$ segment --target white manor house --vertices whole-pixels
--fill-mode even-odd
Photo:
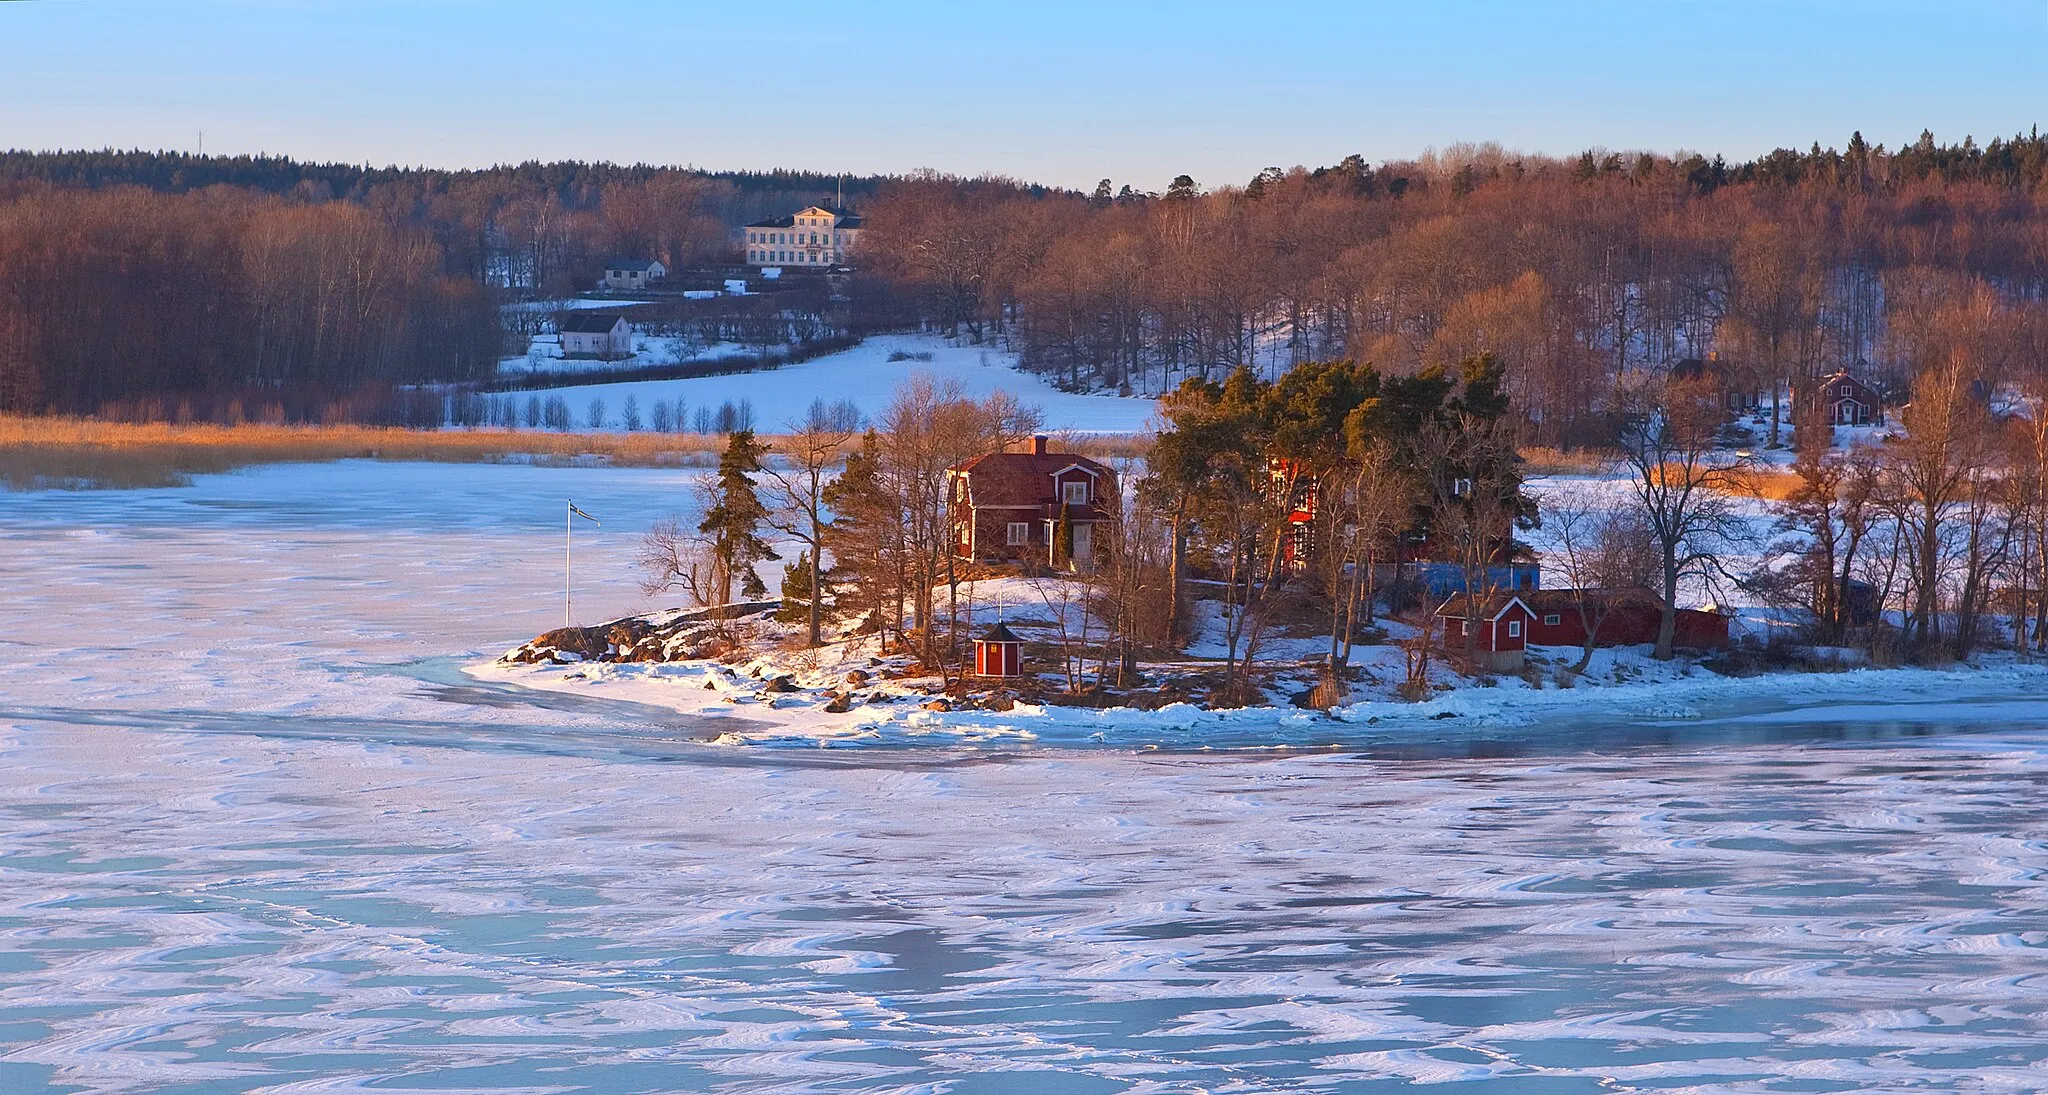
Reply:
[[[861,231],[861,218],[851,212],[813,205],[786,216],[759,221],[745,226],[743,242],[747,264],[758,267],[783,266],[827,267],[844,264]]]

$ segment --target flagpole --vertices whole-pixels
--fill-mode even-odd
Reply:
[[[564,628],[573,627],[573,570],[572,566],[573,520],[579,516],[596,524],[600,523],[597,519],[576,507],[572,499],[568,499],[565,515],[565,605]]]

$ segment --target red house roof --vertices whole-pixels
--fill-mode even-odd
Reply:
[[[1098,486],[1094,497],[1105,497],[1114,483],[1114,473],[1101,463],[1077,454],[1049,452],[1043,437],[1034,438],[1030,451],[987,453],[952,466],[948,471],[965,482],[965,501],[975,507],[1058,508],[1061,502],[1055,486],[1057,475],[1075,468],[1094,478]],[[1097,505],[1071,507],[1074,516],[1086,518],[1100,515]]]
[[[1537,615],[1517,593],[1501,592],[1481,598],[1477,618],[1483,620],[1497,620],[1518,606],[1523,613],[1533,616]],[[1467,618],[1468,593],[1456,593],[1435,611],[1438,617]]]

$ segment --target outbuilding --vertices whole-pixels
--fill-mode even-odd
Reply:
[[[1661,625],[1663,599],[1645,590],[1553,589],[1528,591],[1521,595],[1538,618],[1528,632],[1528,642],[1538,646],[1584,646],[1589,621],[1596,627],[1594,646],[1609,647],[1656,643]],[[1680,608],[1675,611],[1674,647],[1681,649],[1708,650],[1726,649],[1730,644],[1730,617],[1715,610]]]
[[[622,314],[584,311],[566,313],[557,323],[563,357],[572,358],[593,358],[613,360],[632,356],[633,350],[633,333],[631,325]]]
[[[1528,637],[1536,615],[1520,596],[1510,593],[1498,593],[1479,597],[1475,606],[1468,594],[1459,593],[1446,600],[1435,614],[1444,621],[1444,650],[1454,652],[1466,649],[1466,626],[1470,620],[1476,629],[1472,647],[1483,667],[1496,672],[1518,672],[1524,667]]]
[[[645,259],[615,259],[607,262],[604,276],[601,280],[602,287],[613,290],[637,290],[646,288],[666,277],[667,271],[665,265],[657,260]]]
[[[1023,675],[1022,640],[1003,623],[999,622],[973,643],[975,675],[987,678],[1015,678]]]

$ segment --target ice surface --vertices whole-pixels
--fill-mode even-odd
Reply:
[[[729,726],[652,707],[474,683],[455,666],[558,623],[562,500],[571,496],[606,523],[578,537],[579,613],[587,621],[653,606],[625,584],[635,530],[686,500],[688,472],[344,463],[206,477],[186,490],[0,496],[0,1090],[975,1092],[1396,1091],[1421,1082],[1502,1091],[2040,1090],[2048,1079],[2044,718],[2028,673],[1838,677],[1882,686],[1732,700],[1705,689],[1655,713],[1554,710],[1530,721],[1313,722],[1343,750],[1276,750],[1294,731],[1238,726],[1243,750],[1202,754],[1189,711],[1156,713],[1157,733],[1068,747],[948,733],[880,748],[741,748],[710,743]]]

